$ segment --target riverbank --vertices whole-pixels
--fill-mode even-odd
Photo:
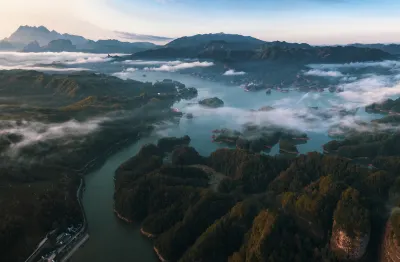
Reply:
[[[139,151],[142,145],[158,141],[158,136],[151,135],[143,137],[110,155],[99,169],[85,176],[86,186],[83,202],[90,227],[90,241],[87,241],[84,246],[77,251],[71,259],[72,262],[79,262],[88,261],[105,262],[113,261],[128,262],[133,260],[131,258],[140,257],[142,262],[156,262],[157,258],[150,240],[142,235],[140,231],[140,227],[135,223],[125,218],[114,209],[114,172],[121,164]]]
[[[143,230],[143,228],[141,228],[140,231],[143,235],[149,238],[153,238],[156,237],[156,236]]]
[[[153,248],[158,257],[160,261],[164,262],[168,262],[160,253],[158,249],[155,247]]]
[[[118,214],[118,212],[115,208],[113,209],[115,214],[116,214],[118,218],[125,222],[129,223],[133,223],[133,221],[128,219],[128,218],[123,217],[119,212]]]

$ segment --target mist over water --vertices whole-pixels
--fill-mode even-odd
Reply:
[[[109,158],[102,168],[86,177],[86,190],[83,201],[89,224],[90,240],[73,256],[72,261],[97,261],[101,262],[116,261],[130,261],[132,257],[137,257],[141,261],[157,261],[150,242],[140,235],[138,225],[127,225],[113,215],[113,175],[116,168],[122,163],[137,153],[142,144],[156,142],[159,137],[188,135],[192,138],[191,145],[203,155],[207,155],[224,145],[212,143],[211,130],[222,128],[232,128],[240,131],[244,124],[250,123],[266,127],[277,126],[306,132],[311,139],[308,143],[297,146],[301,153],[312,151],[322,151],[321,145],[331,140],[326,133],[330,128],[338,125],[348,127],[369,128],[358,123],[382,116],[365,113],[363,106],[368,104],[399,95],[400,91],[400,63],[396,61],[386,61],[378,63],[358,63],[338,65],[310,65],[299,72],[299,75],[331,80],[335,87],[344,90],[340,93],[330,93],[326,88],[324,92],[299,92],[292,86],[287,86],[291,91],[286,94],[273,89],[271,95],[266,95],[265,90],[257,92],[247,92],[238,85],[209,80],[205,77],[192,76],[188,73],[199,72],[203,69],[211,70],[218,65],[210,62],[191,60],[156,61],[133,60],[121,62],[113,62],[104,54],[64,53],[0,53],[0,69],[32,69],[54,73],[84,70],[108,74],[124,79],[132,79],[145,82],[153,82],[165,79],[172,79],[183,83],[187,86],[198,88],[199,96],[191,101],[181,101],[173,105],[184,113],[193,113],[194,119],[181,118],[178,124],[174,122],[159,123],[151,137],[143,139]],[[57,124],[48,124],[33,122],[23,122],[18,125],[14,122],[0,122],[3,132],[20,134],[23,138],[11,149],[15,152],[34,143],[52,140],[65,141],[82,138],[101,128],[102,121],[113,121],[113,116],[106,119],[91,119],[84,122],[70,121]],[[223,108],[209,109],[198,105],[199,100],[215,96],[221,98],[225,104]],[[219,73],[225,80],[241,77],[251,80],[250,73],[232,69],[225,69]],[[361,107],[355,115],[342,116],[336,111],[330,109],[353,109]],[[254,111],[266,106],[274,107],[269,111]],[[278,153],[278,145],[271,149],[271,155]],[[388,128],[382,124],[375,128]]]
[[[60,139],[82,137],[91,133],[98,129],[102,122],[107,120],[99,117],[98,119],[92,119],[84,122],[80,122],[73,120],[58,124],[46,124],[39,122],[35,122],[21,121],[19,124],[15,121],[0,121],[0,135],[9,134],[21,135],[21,141],[13,144],[8,153],[14,155],[18,154],[19,150],[34,143]]]
[[[91,65],[111,61],[107,58],[107,54],[95,54],[75,52],[65,52],[55,53],[53,52],[37,53],[9,52],[0,52],[0,70],[9,70],[18,69],[42,71],[57,72],[79,71],[92,70],[88,67],[86,67],[87,64]],[[115,56],[120,54],[111,54]]]
[[[339,126],[358,127],[360,121],[368,121],[379,116],[364,113],[363,107],[371,103],[380,101],[400,94],[400,61],[391,61],[341,64],[319,64],[307,65],[308,69],[299,71],[300,75],[336,81],[334,85],[344,91],[339,93],[330,93],[326,88],[324,92],[314,92],[304,93],[293,90],[293,86],[288,86],[292,91],[288,93],[283,93],[273,90],[271,95],[266,95],[264,91],[254,92],[246,92],[236,85],[213,81],[189,75],[188,72],[194,72],[198,69],[205,68],[212,69],[216,64],[207,61],[189,60],[129,60],[121,62],[114,62],[104,54],[68,53],[34,53],[0,52],[0,69],[32,69],[50,72],[90,70],[110,74],[123,79],[133,79],[141,81],[159,81],[165,79],[173,79],[198,89],[200,96],[190,101],[182,101],[174,105],[183,112],[193,114],[193,119],[182,118],[179,125],[166,123],[158,128],[158,134],[177,136],[187,134],[192,137],[194,145],[200,145],[199,150],[207,154],[217,147],[211,143],[210,135],[211,130],[222,128],[242,129],[243,125],[251,123],[262,126],[275,126],[307,132],[312,140],[328,142],[327,132],[333,126]],[[226,103],[224,107],[216,109],[209,109],[202,107],[197,104],[199,100],[215,96],[221,98]],[[341,116],[333,111],[329,111],[330,117],[321,116],[320,110],[327,110],[332,108],[351,110],[357,108],[361,108],[356,115]],[[249,73],[229,69],[222,74],[228,79],[232,76],[249,78]],[[30,131],[25,130],[31,139],[45,139],[52,136],[44,134],[36,135]],[[308,142],[307,150],[320,150],[321,143]],[[249,111],[259,109],[265,106],[275,107],[270,111]],[[72,123],[64,123],[65,127]],[[312,111],[311,107],[319,109]]]

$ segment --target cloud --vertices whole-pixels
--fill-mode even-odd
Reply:
[[[241,75],[245,75],[246,73],[242,71],[240,71],[238,72],[232,69],[227,71],[222,75],[226,76],[230,76]]]
[[[138,69],[136,68],[126,68],[128,69],[124,69],[122,72],[118,72],[113,74],[112,75],[122,79],[125,80],[126,80],[132,77],[132,73],[138,71]]]
[[[374,67],[391,68],[389,69],[396,68],[400,68],[400,61],[388,60],[384,60],[386,61],[376,62],[359,62],[340,64],[311,64],[307,66],[314,69],[327,70],[336,70],[346,68],[361,68]]]
[[[317,69],[313,69],[304,73],[304,75],[316,76],[325,77],[340,77],[344,75],[341,72],[337,71],[325,71]]]
[[[80,57],[73,61],[66,61],[62,63],[65,64],[80,64],[91,63],[95,63],[108,62],[112,60],[111,58],[106,58],[98,56],[94,56],[90,57]]]
[[[195,62],[187,62],[171,65],[166,64],[159,67],[148,67],[144,68],[144,70],[151,71],[158,71],[173,72],[181,70],[193,68],[198,67],[209,67],[214,65],[214,63],[212,62],[201,62],[197,61]]]
[[[0,135],[9,134],[18,134],[23,136],[22,141],[12,145],[10,149],[11,153],[17,153],[20,149],[33,144],[50,140],[54,140],[75,137],[80,137],[93,132],[99,128],[100,124],[107,120],[104,118],[99,118],[86,121],[87,122],[79,122],[74,120],[57,124],[46,124],[38,122],[28,122],[23,120],[21,124],[17,124],[16,121],[0,121],[1,130],[0,131]]]
[[[122,62],[123,64],[136,65],[165,65],[163,64],[172,65],[177,65],[183,63],[183,62],[178,60],[174,61],[156,61],[138,60],[127,60]]]
[[[48,72],[72,72],[87,71],[91,71],[91,69],[83,68],[79,67],[75,68],[62,68],[42,66],[43,67],[37,66],[1,66],[0,64],[0,70],[14,70],[18,69],[29,70],[41,71]]]
[[[338,86],[345,91],[338,94],[347,102],[358,104],[360,106],[365,106],[375,102],[380,102],[391,97],[396,95],[400,95],[400,83],[392,83],[391,80],[386,77],[382,76],[369,76],[369,77],[361,79],[357,81],[345,84]]]
[[[374,102],[378,102],[393,96],[400,95],[400,74],[395,74],[390,70],[390,74],[379,75],[371,74],[361,74],[351,70],[346,76],[338,69],[349,67],[355,68],[374,67],[382,67],[389,68],[388,65],[397,65],[392,60],[391,62],[361,63],[334,65],[335,71],[327,70],[328,68],[319,69],[324,65],[315,65],[316,69],[310,70],[312,74],[317,74],[329,77],[337,77],[341,80],[336,87],[342,88],[345,92],[337,93],[310,93],[304,94],[292,92],[282,99],[273,100],[266,104],[275,108],[275,110],[264,112],[252,111],[240,108],[230,107],[228,102],[226,107],[215,109],[210,109],[191,104],[185,108],[181,108],[183,112],[191,113],[202,121],[207,121],[217,123],[222,127],[237,129],[245,124],[250,123],[266,127],[280,127],[288,129],[293,129],[305,132],[312,132],[326,135],[331,128],[336,127],[340,130],[349,129],[355,129],[359,131],[364,131],[379,130],[386,131],[391,127],[388,125],[377,124],[366,125],[364,121],[368,122],[377,116],[363,113],[361,109],[356,113],[355,109],[365,106]],[[211,88],[208,97],[215,96]],[[253,106],[259,106],[259,102],[255,101]],[[319,107],[315,110],[308,107]],[[220,96],[224,101],[224,95]],[[345,116],[346,110],[350,110]]]
[[[70,68],[67,66],[74,65],[80,65],[92,63],[108,62],[111,59],[108,59],[106,54],[94,54],[75,52],[64,52],[56,53],[52,52],[36,53],[8,52],[0,52],[0,69],[8,70],[15,69],[33,70],[44,71],[74,71],[91,70],[86,68],[80,67],[74,68]]]
[[[126,32],[115,31],[116,34],[119,38],[131,41],[133,40],[136,41],[147,41],[160,43],[164,43],[172,40],[173,38],[166,37],[160,36],[148,35],[138,34]]]

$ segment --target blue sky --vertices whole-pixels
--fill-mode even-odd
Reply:
[[[14,30],[19,24],[44,25],[59,31],[85,35],[93,38],[106,36],[110,32],[114,30],[173,37],[203,33],[216,32],[235,33],[254,36],[264,40],[281,40],[299,42],[307,42],[317,44],[339,44],[355,42],[400,42],[400,0],[57,0],[38,0],[34,1],[18,0],[1,0],[0,7],[0,36],[5,36]]]

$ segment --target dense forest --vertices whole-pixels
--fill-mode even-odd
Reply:
[[[183,115],[170,108],[177,101],[197,96],[197,90],[171,80],[166,80],[152,84],[130,80],[124,81],[114,77],[100,74],[81,72],[70,74],[53,75],[32,71],[10,70],[0,72],[0,96],[9,98],[1,101],[0,124],[0,247],[1,259],[8,262],[24,261],[50,230],[62,228],[82,221],[82,215],[77,199],[77,192],[82,176],[99,166],[110,154],[130,144],[151,132],[154,123],[168,119],[174,121]],[[164,139],[158,145],[172,151],[171,141]],[[43,139],[35,140],[36,136]],[[188,136],[185,141],[189,144]]]
[[[383,252],[394,255],[397,247],[388,251],[382,243],[400,237],[398,213],[387,219],[400,187],[399,164],[396,148],[397,134],[383,136],[354,138],[349,140],[332,142],[325,146],[331,150],[350,144],[359,147],[361,143],[379,141],[379,150],[371,154],[378,168],[362,165],[348,156],[320,154],[315,152],[293,158],[278,156],[273,157],[243,149],[219,149],[207,157],[202,157],[187,143],[188,139],[168,138],[176,144],[172,152],[173,159],[164,157],[171,152],[151,143],[143,147],[138,154],[120,166],[116,172],[115,191],[115,208],[119,215],[142,224],[142,233],[152,239],[156,253],[164,261],[228,261],[232,262],[263,261],[377,261]],[[354,150],[352,157],[361,157],[365,150]],[[222,177],[215,188],[215,176]],[[389,234],[383,234],[389,224]]]

